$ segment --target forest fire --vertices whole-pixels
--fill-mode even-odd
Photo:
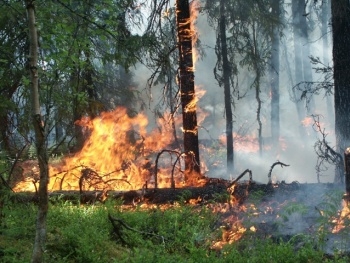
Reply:
[[[335,225],[332,230],[332,233],[338,233],[342,230],[348,225],[349,225],[350,219],[350,209],[346,201],[343,201],[342,207],[343,207],[341,211],[339,212],[339,216],[333,220],[333,222]]]
[[[156,154],[172,143],[172,134],[169,130],[165,118],[158,121],[159,128],[148,133],[147,127],[148,123],[147,117],[143,114],[138,114],[130,118],[125,108],[118,108],[110,112],[103,112],[101,116],[93,119],[85,118],[77,123],[83,127],[88,137],[81,151],[70,157],[64,158],[63,162],[57,163],[50,166],[50,175],[49,190],[78,190],[82,187],[86,190],[102,190],[106,188],[110,189],[127,190],[140,189],[146,186],[150,187],[154,186],[155,181],[154,164]],[[181,187],[186,186],[181,169],[181,154],[175,155],[176,151],[168,152],[167,157],[158,159],[157,169],[157,181],[158,187],[170,187],[170,175],[172,174],[175,179],[176,187]],[[14,191],[35,191],[37,186],[31,180],[19,182],[14,188]],[[178,163],[175,162],[178,157]],[[34,173],[39,171],[31,171]]]
[[[108,189],[129,190],[143,189],[149,187],[182,187],[189,184],[192,186],[201,185],[196,176],[192,181],[188,173],[192,173],[188,166],[188,162],[199,163],[199,156],[198,149],[192,149],[188,147],[191,143],[184,144],[184,152],[177,149],[163,150],[174,141],[173,134],[167,126],[164,120],[166,116],[158,123],[159,129],[148,132],[148,118],[142,113],[130,118],[126,109],[118,108],[110,112],[104,112],[98,117],[93,119],[86,117],[76,123],[84,128],[87,139],[81,151],[69,157],[64,158],[63,162],[50,166],[50,172],[49,191],[62,190],[104,190]],[[198,16],[199,4],[196,0],[189,5],[190,18],[179,18],[179,25],[182,29],[178,35],[179,41],[185,41],[184,45],[180,52],[185,57],[190,55],[195,62],[196,55],[194,46],[198,38],[194,24]],[[196,104],[205,91],[196,93],[193,85],[193,91],[189,90],[186,96],[180,80],[181,94],[182,99],[186,97],[182,104],[183,115],[190,116],[191,123],[184,118],[182,131],[185,137],[198,137],[198,126],[196,120]],[[38,187],[38,180],[29,179],[20,182],[14,187],[14,191],[36,191]],[[180,72],[180,79],[187,78],[188,73],[193,74],[194,68],[194,62],[186,65],[184,71]],[[29,178],[38,177],[35,170]],[[184,158],[186,174],[184,173],[182,162]],[[198,175],[199,168],[193,171]],[[186,46],[190,42],[190,47]],[[186,7],[184,15],[186,16]]]

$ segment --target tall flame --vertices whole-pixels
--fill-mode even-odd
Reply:
[[[62,163],[55,164],[50,166],[50,175],[49,190],[79,190],[85,181],[84,190],[88,190],[105,189],[105,188],[123,190],[141,189],[146,184],[151,186],[155,179],[155,169],[154,165],[157,154],[172,143],[173,139],[173,134],[170,130],[170,126],[166,121],[166,116],[158,121],[158,128],[148,132],[148,117],[141,113],[131,117],[125,108],[121,107],[109,112],[104,112],[98,117],[92,119],[87,117],[76,123],[83,127],[88,137],[81,151],[70,157],[65,158]],[[158,187],[170,187],[170,180],[175,157],[170,154],[158,159],[157,180]],[[37,186],[30,181],[24,181],[17,184],[14,188],[15,191],[34,191]],[[180,169],[176,169],[178,172],[175,176],[177,187],[186,186],[181,175]]]

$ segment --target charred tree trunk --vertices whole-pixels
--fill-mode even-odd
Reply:
[[[270,67],[271,89],[271,134],[273,142],[273,145],[277,146],[279,145],[280,129],[280,115],[279,102],[280,98],[279,87],[279,73],[280,69],[279,59],[280,47],[279,28],[275,27],[272,33],[272,42]],[[280,17],[280,0],[272,0],[272,12],[275,17],[279,19]]]
[[[348,0],[332,0],[331,4],[333,43],[333,53],[334,75],[334,96],[335,118],[336,147],[338,153],[345,151],[350,141],[350,88],[350,4]],[[338,168],[335,175],[335,182],[340,182],[344,175],[340,166]]]
[[[48,170],[48,160],[46,142],[46,135],[40,111],[38,81],[38,70],[37,66],[38,56],[38,39],[35,18],[35,11],[34,0],[26,0],[25,2],[27,11],[28,21],[30,50],[29,53],[29,64],[31,84],[31,92],[33,123],[35,135],[35,141],[40,171],[40,180],[38,194],[38,210],[36,226],[36,231],[33,252],[31,262],[36,263],[43,262],[43,257],[46,235],[46,220],[48,209],[48,192],[47,190],[49,177]]]
[[[258,135],[259,153],[261,157],[262,155],[263,145],[262,130],[261,110],[262,108],[262,101],[260,97],[260,91],[261,93],[260,86],[260,82],[261,74],[258,70],[255,82],[255,88],[256,94],[255,92],[257,104],[257,113],[258,131]]]
[[[256,115],[258,126],[258,135],[259,153],[261,157],[262,155],[263,146],[262,129],[263,129],[262,124],[261,117],[262,101],[260,97],[261,89],[260,84],[262,74],[261,69],[261,68],[257,59],[260,55],[258,49],[257,30],[257,26],[256,22],[253,22],[252,27],[253,46],[251,48],[251,52],[255,59],[254,59],[253,63],[255,74],[256,74],[255,79],[253,85],[255,89],[255,98],[257,102],[257,108]]]
[[[193,33],[191,29],[190,16],[190,8],[188,0],[176,0],[176,18],[178,39],[179,57],[179,81],[181,97],[183,124],[184,142],[184,152],[186,153],[185,162],[185,168],[187,176],[194,174],[200,174],[200,165],[198,139],[198,131],[196,111],[195,93],[194,84],[194,73],[192,51],[192,37]]]
[[[223,72],[224,99],[225,103],[226,121],[226,138],[227,144],[226,142],[227,156],[227,173],[233,173],[234,167],[234,158],[233,135],[233,119],[232,115],[231,94],[230,83],[231,67],[229,63],[227,47],[226,30],[225,4],[225,0],[220,0],[220,12],[219,29],[221,49],[222,62]]]

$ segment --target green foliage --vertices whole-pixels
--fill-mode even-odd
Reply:
[[[132,88],[136,86],[132,81],[132,75],[127,72],[128,68],[136,64],[141,58],[150,37],[131,35],[128,29],[136,20],[125,22],[129,17],[126,12],[135,6],[134,1],[91,1],[88,5],[78,1],[36,1],[36,21],[39,37],[39,58],[40,100],[47,132],[54,132],[54,125],[64,132],[63,136],[74,136],[73,123],[83,115],[97,116],[102,110],[114,109],[118,105],[132,107],[136,97]],[[31,125],[29,93],[27,87],[30,83],[28,76],[27,60],[29,55],[26,15],[23,3],[16,1],[8,1],[1,5],[3,14],[0,19],[0,87],[0,115],[9,117],[8,123],[16,124],[16,127],[1,127],[8,133],[19,135],[28,141],[32,129]],[[96,104],[106,106],[96,108]]]
[[[288,242],[273,243],[270,238],[266,240],[251,240],[248,244],[246,241],[242,242],[239,242],[233,246],[228,247],[227,246],[223,252],[225,258],[225,262],[232,262],[243,263],[247,262],[251,263],[280,262],[286,263],[307,262],[323,262],[323,253],[314,249],[311,243],[305,243],[301,250],[296,251],[294,246]]]
[[[298,213],[302,215],[306,214],[308,210],[308,207],[304,204],[297,202],[289,202],[280,213],[281,219],[282,217],[284,221],[287,221],[290,215],[291,215],[294,213]]]

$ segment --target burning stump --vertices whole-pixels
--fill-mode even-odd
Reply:
[[[345,166],[345,189],[346,193],[344,195],[344,199],[347,205],[349,204],[350,198],[350,147],[346,149],[344,154]]]

